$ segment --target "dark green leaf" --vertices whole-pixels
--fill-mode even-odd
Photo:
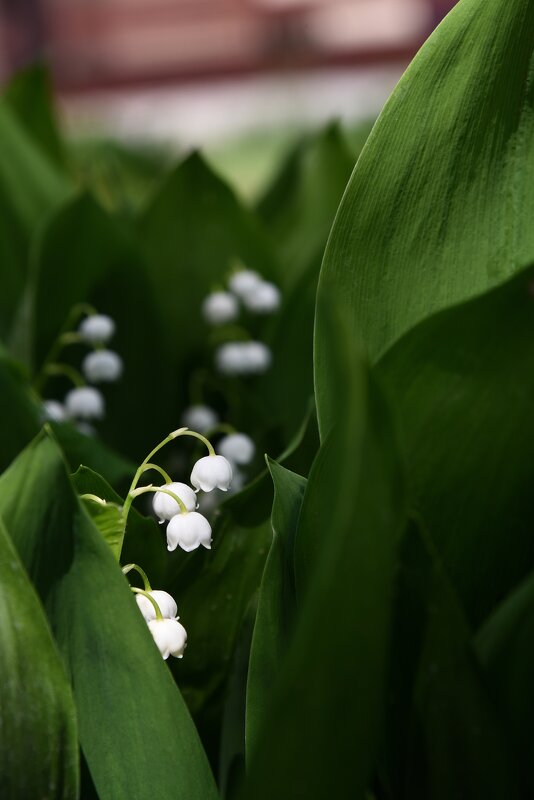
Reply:
[[[0,344],[0,471],[2,471],[31,440],[37,433],[40,427],[38,400],[32,395],[27,379],[16,362],[11,360]]]
[[[78,748],[75,710],[70,688],[39,600],[0,521],[0,628],[2,644],[0,654],[0,790],[3,800],[20,800],[24,798],[52,798],[71,800],[77,796],[78,784]]]

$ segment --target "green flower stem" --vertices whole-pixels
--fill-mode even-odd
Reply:
[[[89,304],[83,303],[74,306],[69,313],[63,326],[59,334],[53,343],[34,382],[34,387],[38,392],[42,391],[49,373],[47,372],[48,365],[54,363],[65,346],[74,343],[82,341],[80,335],[72,330],[81,316],[86,315],[90,316],[97,313],[96,309]]]
[[[125,509],[128,501],[131,497],[130,507],[135,498],[145,493],[162,493],[171,496],[179,505],[181,513],[188,513],[187,508],[179,496],[169,490],[151,485],[150,486],[137,488],[131,492],[125,504]]]
[[[158,465],[149,463],[145,465],[143,469],[143,473],[149,470],[154,470],[161,474],[167,484],[173,483],[172,479],[167,472]]]
[[[235,427],[228,423],[221,423],[212,427],[208,432],[210,437],[211,437],[220,433],[228,434],[232,434],[237,432]]]
[[[208,450],[210,456],[215,456],[216,454],[214,449],[211,443],[208,439],[198,432],[192,431],[186,428],[181,428],[171,434],[171,438],[176,438],[180,436],[191,436],[198,439],[203,442],[206,446]]]
[[[81,387],[86,385],[86,381],[78,370],[66,364],[50,363],[44,367],[41,373],[44,379],[41,385],[44,385],[47,377],[54,376],[65,376],[77,387]]]
[[[140,594],[146,597],[152,604],[155,610],[156,614],[156,620],[162,620],[164,619],[158,604],[154,599],[147,591],[140,589],[136,587],[130,587],[130,588],[133,593]]]
[[[209,343],[212,347],[232,341],[246,342],[251,340],[251,336],[250,331],[241,326],[233,324],[223,325],[211,330],[209,336]]]
[[[126,575],[133,570],[137,572],[141,577],[143,581],[144,585],[144,591],[149,592],[153,590],[148,579],[147,575],[142,568],[135,564],[131,563],[124,566],[122,569],[123,574]]]

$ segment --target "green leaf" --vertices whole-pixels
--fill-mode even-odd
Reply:
[[[266,688],[274,685],[279,673],[280,665],[289,645],[296,610],[293,561],[294,553],[294,540],[304,492],[306,485],[306,480],[269,459],[268,463],[275,489],[275,493],[271,520],[273,533],[273,538],[262,579],[250,656],[247,687],[246,720],[246,736],[247,748],[251,749],[269,712],[270,695]]]
[[[379,363],[379,371],[396,402],[409,479],[410,499],[437,547],[470,621],[477,625],[529,570],[534,560],[534,541],[532,535],[532,455],[530,443],[534,437],[532,347],[534,336],[534,268],[530,268],[502,286],[477,299],[438,314],[416,327],[396,344]]]
[[[338,420],[325,439],[309,476],[295,540],[295,570],[298,613],[295,630],[287,657],[279,664],[279,679],[270,691],[270,714],[253,746],[245,796],[260,800],[265,797],[322,798],[327,796],[363,798],[371,780],[381,727],[397,541],[405,519],[401,477],[386,406],[379,390],[357,352],[347,344],[345,326],[332,323],[328,331],[328,346],[345,389],[338,397]]]
[[[11,359],[0,345],[0,471],[6,468],[15,457],[31,440],[37,433],[40,427],[38,404],[32,394],[25,376],[17,362]]]
[[[531,221],[534,210],[534,138],[533,89],[530,77],[533,65],[534,7],[530,0],[461,0],[417,55],[388,102],[361,155],[340,208],[325,257],[319,290],[335,302],[348,300],[352,310],[352,337],[361,338],[374,361],[408,329],[437,310],[471,297],[500,283],[534,258],[534,230]],[[317,325],[318,402],[320,425],[328,415],[329,353],[323,343],[324,313],[319,309]]]
[[[27,134],[31,137],[35,146],[57,166],[61,169],[65,169],[65,153],[54,108],[53,93],[50,74],[47,68],[42,64],[35,64],[16,73],[4,90],[4,97],[10,109]]]
[[[58,646],[71,677],[78,714],[80,742],[99,797],[104,800],[122,797],[205,800],[216,797],[216,791],[207,761],[178,689],[173,682],[166,664],[162,660],[119,567],[110,551],[73,492],[58,448],[49,438],[40,436],[19,458],[0,480],[0,510],[20,555],[34,582],[49,617]]]
[[[273,240],[283,268],[279,276],[284,287],[294,287],[312,262],[320,262],[337,209],[353,168],[355,159],[349,148],[338,123],[331,123],[323,130],[300,141],[288,156],[258,205],[258,212]]]
[[[0,628],[2,643],[0,654],[0,792],[5,800],[47,797],[70,800],[78,795],[78,748],[75,710],[70,688],[39,600],[0,521]]]
[[[88,436],[77,430],[73,425],[62,423],[50,423],[55,437],[62,449],[72,471],[76,470],[83,465],[100,474],[113,486],[123,485],[127,479],[130,480],[136,469],[136,465],[111,449],[100,439],[95,436]]]
[[[453,797],[467,797],[481,800],[519,798],[515,754],[508,740],[508,732],[493,701],[493,693],[488,690],[486,677],[474,651],[471,633],[457,597],[428,537],[419,530],[419,525],[411,523],[406,533],[401,551],[390,662],[390,681],[388,689],[388,715],[385,727],[388,770],[380,775],[388,797],[403,800],[419,797],[431,800],[448,800]]]
[[[522,770],[521,777],[524,783],[524,796],[530,796],[534,790],[534,783],[531,766],[534,755],[534,726],[532,714],[534,695],[532,676],[534,665],[534,651],[532,644],[534,633],[534,574],[532,573],[497,607],[478,632],[476,641],[477,651],[488,676],[488,682],[497,699],[507,724],[507,730],[511,745],[519,755]]]

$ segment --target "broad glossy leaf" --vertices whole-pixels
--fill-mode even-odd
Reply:
[[[474,296],[505,280],[534,257],[534,229],[531,222],[534,211],[534,96],[530,76],[533,64],[534,6],[530,0],[461,0],[416,57],[392,95],[362,152],[337,216],[325,258],[319,289],[335,301],[348,299],[352,309],[352,334],[362,339],[374,361],[407,330],[433,312]],[[317,327],[318,403],[320,423],[330,413],[328,395],[328,351],[323,342],[323,316],[319,309]]]
[[[0,633],[2,645],[0,652],[0,793],[5,800],[19,800],[23,798],[53,798],[69,800],[77,796],[78,782],[78,746],[75,710],[71,690],[49,629],[43,609],[0,519]]]
[[[332,123],[323,130],[299,142],[289,155],[258,205],[258,212],[273,240],[283,266],[279,278],[284,287],[294,287],[312,262],[320,262],[335,215],[353,168],[355,159],[349,148],[338,123]]]
[[[273,538],[262,579],[251,650],[247,687],[246,720],[246,734],[247,748],[253,747],[263,723],[268,716],[270,699],[269,687],[273,686],[278,676],[281,663],[289,646],[296,608],[294,578],[294,539],[307,480],[271,460],[267,460],[274,485],[275,493],[271,519]]]
[[[385,730],[387,745],[387,771],[381,770],[381,782],[389,799],[410,800],[415,797],[431,800],[448,800],[453,797],[468,797],[474,800],[519,798],[515,752],[509,741],[508,732],[473,647],[472,635],[456,595],[432,545],[417,523],[411,523],[405,535],[401,549],[390,661],[390,679],[388,691],[388,712]]]
[[[519,757],[522,768],[521,775],[524,785],[525,796],[530,796],[534,790],[534,783],[531,766],[534,755],[534,725],[532,713],[534,702],[534,689],[532,679],[532,671],[534,667],[534,574],[532,573],[498,606],[479,631],[476,638],[477,651],[488,675],[488,682],[496,696],[507,726],[508,736]]]
[[[532,462],[534,373],[531,367],[534,326],[533,268],[529,268],[506,284],[474,300],[438,314],[416,327],[396,344],[379,363],[379,371],[396,402],[406,460],[411,503],[419,513],[441,555],[470,621],[477,625],[534,565],[534,541],[532,535]]]
[[[328,336],[330,351],[344,384],[344,392],[338,396],[338,421],[324,442],[311,471],[306,488],[295,541],[295,565],[298,614],[294,635],[287,656],[279,665],[279,679],[270,692],[270,713],[251,751],[246,797],[323,798],[327,796],[363,798],[372,776],[381,725],[397,543],[405,518],[401,477],[387,411],[380,392],[357,352],[347,342],[345,326],[332,323]]]
[[[114,800],[118,797],[206,800],[217,797],[207,761],[181,696],[157,650],[125,579],[111,552],[78,500],[70,483],[58,448],[49,438],[41,436],[25,451],[0,480],[0,513],[43,602],[61,654],[71,677],[78,714],[80,742],[100,800]]]

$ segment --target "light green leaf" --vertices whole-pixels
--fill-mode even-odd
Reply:
[[[214,800],[217,795],[207,760],[180,694],[154,643],[126,581],[110,550],[75,496],[58,448],[49,438],[40,436],[0,479],[0,512],[40,595],[71,678],[78,715],[80,742],[100,800],[111,800],[129,796],[149,800],[155,797],[165,800]]]
[[[71,800],[77,796],[78,784],[78,747],[75,710],[71,691],[59,656],[56,650],[43,609],[0,520],[0,633],[2,645],[0,651],[0,790],[3,800],[20,800],[24,798],[53,798]]]
[[[461,0],[416,57],[392,95],[362,152],[337,216],[325,258],[319,292],[328,294],[332,302],[348,301],[352,309],[352,335],[362,339],[374,361],[407,330],[433,312],[473,296],[502,282],[534,258],[534,158],[533,68],[534,6],[530,0]],[[332,411],[329,395],[329,353],[323,342],[324,317],[320,308],[317,322],[318,408],[321,428]]]

